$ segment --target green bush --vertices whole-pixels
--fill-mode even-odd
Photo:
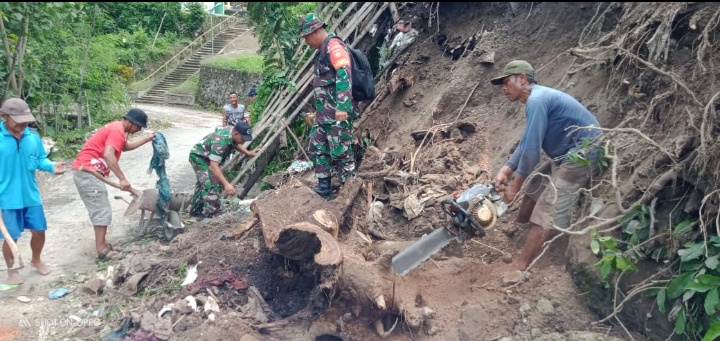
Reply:
[[[219,68],[228,69],[253,73],[262,73],[263,69],[263,59],[261,56],[253,55],[219,55],[202,60],[201,65]]]

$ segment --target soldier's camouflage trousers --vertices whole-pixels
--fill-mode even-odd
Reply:
[[[205,162],[192,159],[196,155],[191,155],[190,162],[196,174],[197,180],[191,204],[190,216],[196,217],[211,218],[221,213],[220,196],[224,189],[218,179],[214,176]]]
[[[310,133],[310,150],[313,156],[316,177],[321,178],[329,177],[334,167],[342,183],[354,175],[355,169],[355,161],[352,148],[352,122],[349,120],[340,122],[319,124],[314,124]]]

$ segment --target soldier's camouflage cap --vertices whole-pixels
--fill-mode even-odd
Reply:
[[[301,37],[304,37],[312,33],[318,29],[323,28],[327,26],[327,24],[320,20],[315,13],[309,13],[300,20],[299,29]]]

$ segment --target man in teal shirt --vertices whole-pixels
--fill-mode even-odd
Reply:
[[[2,219],[12,239],[18,240],[24,229],[29,229],[32,234],[30,243],[32,252],[31,264],[42,276],[50,273],[50,268],[41,261],[41,254],[45,240],[45,232],[47,225],[43,209],[38,185],[35,176],[35,171],[39,169],[57,175],[65,172],[65,162],[52,162],[47,159],[47,155],[39,135],[27,127],[29,123],[35,121],[26,102],[19,98],[10,98],[5,101],[0,109],[0,116],[3,120],[0,124],[0,179],[0,209],[2,213]],[[6,240],[3,244],[3,253],[8,269],[8,284],[21,284],[23,280],[17,269],[10,270],[14,264],[14,258]]]

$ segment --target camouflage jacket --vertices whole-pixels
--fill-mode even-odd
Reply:
[[[204,161],[207,166],[210,160],[215,161],[222,164],[235,148],[236,144],[232,138],[232,131],[233,127],[227,126],[209,134],[195,145],[191,150],[190,155],[191,159],[200,162]]]
[[[345,43],[340,39],[330,39],[336,37],[335,33],[330,33],[319,50],[314,59],[314,69],[313,88],[319,88],[331,96],[336,104],[336,110],[350,113],[353,111],[352,102],[352,90],[351,55]]]

